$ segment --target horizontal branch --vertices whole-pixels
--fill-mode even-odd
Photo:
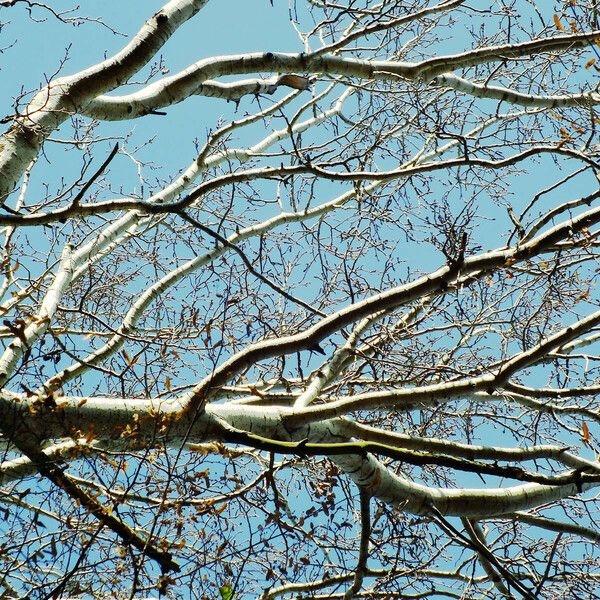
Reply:
[[[457,158],[405,167],[389,171],[334,171],[307,163],[301,165],[257,168],[231,173],[214,178],[199,185],[189,194],[175,202],[159,204],[145,200],[122,199],[70,205],[47,213],[11,214],[0,215],[0,225],[23,226],[44,225],[74,217],[81,218],[88,216],[105,214],[117,211],[137,211],[152,215],[157,215],[178,212],[194,204],[208,193],[225,186],[251,181],[273,179],[285,179],[291,176],[307,174],[329,181],[371,181],[384,182],[445,169],[456,169],[466,167],[478,167],[486,169],[499,170],[541,154],[556,154],[580,160],[596,168],[600,168],[600,164],[584,154],[577,151],[556,145],[548,146],[544,145],[530,148],[512,156],[503,159],[493,160],[474,158]]]
[[[600,94],[592,92],[579,94],[552,96],[542,96],[517,92],[511,90],[507,88],[475,83],[450,73],[444,73],[433,78],[430,83],[437,86],[446,87],[459,91],[474,97],[494,99],[521,106],[543,108],[551,108],[580,106],[587,107],[600,104]]]
[[[190,96],[203,96],[237,102],[246,95],[272,95],[281,87],[287,87],[298,90],[306,90],[309,86],[309,78],[291,74],[287,74],[266,79],[260,78],[255,78],[226,83],[210,80],[199,83]],[[128,97],[123,98],[118,96],[99,96],[86,103],[78,112],[87,117],[99,120],[128,120],[151,114],[157,110],[166,106],[161,103],[153,102],[151,98],[136,98],[132,100]]]
[[[253,407],[227,404],[211,404],[203,413],[187,416],[178,411],[182,401],[170,402],[163,401],[107,398],[67,398],[57,398],[54,408],[48,404],[32,409],[32,402],[24,399],[17,403],[9,398],[0,399],[0,416],[5,427],[15,429],[15,423],[28,428],[40,438],[65,436],[71,431],[81,431],[91,439],[125,449],[145,448],[155,443],[157,430],[162,430],[161,445],[175,445],[183,440],[189,442],[230,441],[247,444],[255,448],[300,455],[327,455],[359,485],[366,488],[379,499],[415,514],[427,514],[431,505],[444,514],[491,517],[528,509],[545,502],[549,502],[598,486],[598,475],[581,469],[552,476],[539,475],[539,483],[534,482],[515,487],[492,489],[446,489],[423,486],[393,474],[367,450],[381,451],[383,455],[393,453],[397,459],[425,464],[443,462],[450,468],[462,466],[479,470],[479,465],[461,461],[447,461],[449,457],[386,449],[384,445],[347,442],[335,420],[297,426],[293,430],[298,439],[286,441],[290,430],[284,419],[295,411],[290,408]],[[502,472],[494,465],[486,465],[494,471],[491,475]],[[520,475],[516,469],[504,475]]]
[[[486,47],[453,55],[442,56],[415,63],[396,61],[361,60],[322,53],[318,50],[312,53],[291,54],[270,52],[250,53],[207,58],[197,62],[178,73],[164,78],[128,95],[116,96],[99,96],[76,109],[84,114],[88,105],[92,107],[93,114],[110,120],[136,117],[180,102],[197,93],[203,83],[221,76],[268,72],[275,73],[304,73],[311,76],[319,74],[353,77],[370,80],[376,79],[397,81],[398,79],[430,81],[436,76],[449,71],[478,65],[484,63],[502,61],[549,52],[566,50],[571,51],[594,43],[594,39],[600,36],[600,30],[521,43]]]
[[[526,461],[547,458],[552,458],[562,463],[561,456],[570,448],[563,446],[534,446],[522,448],[507,448],[492,446],[482,446],[432,438],[427,438],[383,430],[358,423],[342,417],[339,421],[338,427],[341,431],[352,437],[400,447],[428,452],[437,452],[474,460]]]
[[[535,482],[545,485],[554,485],[577,484],[587,482],[600,482],[600,472],[586,474],[579,471],[571,471],[549,476],[527,471],[519,467],[489,464],[428,452],[416,452],[376,442],[351,442],[315,443],[305,440],[297,441],[283,441],[267,438],[224,425],[223,440],[230,443],[241,444],[269,452],[294,455],[302,457],[315,456],[339,456],[354,455],[365,457],[370,454],[383,456],[409,464],[421,466],[433,464],[461,471],[483,474],[522,481]]]
[[[567,523],[531,514],[520,512],[516,512],[506,516],[517,521],[520,521],[538,527],[552,531],[572,534],[577,535],[597,543],[600,542],[600,532],[574,523]]]

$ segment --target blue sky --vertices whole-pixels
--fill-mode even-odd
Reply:
[[[69,74],[93,64],[119,49],[151,14],[162,6],[162,0],[106,3],[94,0],[85,2],[85,15],[101,15],[108,26],[125,35],[116,35],[97,23],[84,22],[77,27],[59,22],[41,10],[32,14],[40,23],[30,18],[21,4],[0,13],[0,48],[6,48],[0,58],[0,115],[12,113],[12,101],[21,89],[34,90],[56,71],[68,47],[68,61],[64,64],[62,74]],[[275,2],[273,7],[268,0],[221,0],[210,2],[197,16],[182,27],[161,51],[164,68],[173,73],[202,58],[213,55],[255,51],[302,51],[301,44],[289,21],[287,2]],[[132,132],[126,144],[132,148],[155,137],[158,142],[145,148],[140,155],[161,167],[156,176],[168,180],[195,157],[194,137],[203,141],[207,131],[222,116],[226,119],[256,108],[256,99],[245,97],[239,106],[214,99],[194,97],[181,104],[166,109],[167,117],[147,116],[130,123],[122,122],[103,124],[103,135],[122,136]],[[69,154],[61,144],[48,144],[49,165],[43,158],[34,173],[31,192],[42,191],[45,184],[54,185],[59,177],[68,181],[77,176],[82,162],[74,152]],[[138,191],[135,164],[121,156],[111,166],[113,186],[127,191]],[[478,234],[488,248],[500,242],[503,231],[491,220],[495,216],[507,217],[502,210],[489,201]],[[510,200],[517,212],[539,188],[539,181],[525,174],[512,180]],[[438,266],[444,259],[438,252],[426,251],[421,245],[418,256],[407,254],[407,263],[422,270]],[[542,159],[543,168],[550,178],[558,179],[563,176],[548,157]],[[462,42],[460,33],[446,41],[444,47],[447,52],[459,50]],[[570,191],[574,198],[589,182],[589,176],[573,182]],[[69,137],[71,127],[67,123],[55,137]],[[98,157],[106,155],[113,142],[99,146]],[[338,187],[326,183],[322,189],[332,192]],[[34,240],[41,230],[31,230],[27,235]],[[560,192],[548,197],[555,202],[562,197]],[[253,130],[258,141],[261,132],[260,127]]]
[[[41,23],[29,19],[23,5],[19,4],[9,10],[0,11],[0,23],[4,24],[0,34],[0,49],[9,46],[0,57],[0,116],[12,114],[14,98],[23,90],[34,91],[58,70],[63,57],[69,56],[60,74],[70,74],[96,63],[121,48],[148,18],[165,3],[159,0],[108,3],[91,0],[75,13],[101,17],[107,25],[125,35],[116,35],[97,23],[85,22],[76,27],[57,21],[42,10],[32,13]],[[202,58],[209,56],[267,49],[297,51],[301,49],[287,17],[287,3],[277,2],[272,8],[267,0],[240,2],[233,0],[221,0],[208,4],[196,17],[184,25],[161,50],[165,68],[175,72]],[[231,114],[235,107],[218,100],[192,97],[191,102],[197,110],[197,118],[185,108],[176,106],[169,108],[167,118],[143,118],[133,123],[135,134],[131,145],[135,146],[153,135],[160,135],[161,143],[160,162],[166,174],[186,165],[194,157],[193,137],[202,138],[222,113]],[[107,130],[121,136],[133,127],[127,123],[108,124]],[[62,160],[60,169],[69,169],[69,161]],[[75,173],[79,166],[77,162],[72,167]],[[224,14],[236,17],[224,19]],[[122,174],[125,185],[127,177]]]
[[[48,19],[38,24],[29,18],[22,5],[0,12],[0,48],[17,43],[0,54],[0,116],[11,113],[13,100],[22,87],[26,90],[34,90],[56,71],[69,44],[68,59],[61,73],[69,74],[93,64],[120,48],[148,17],[162,5],[163,1],[132,1],[113,3],[86,0],[83,11],[88,15],[101,15],[108,25],[123,33],[125,37],[115,35],[96,23],[83,23],[77,27],[60,23],[42,11],[34,13],[34,17]],[[213,0],[199,15],[182,27],[161,51],[165,69],[175,72],[194,61],[208,56],[250,51],[301,51],[302,47],[288,20],[287,3],[275,0],[273,7],[268,0]],[[161,167],[160,177],[168,179],[192,160],[195,154],[193,140],[197,136],[202,142],[207,131],[222,114],[226,118],[257,107],[253,98],[244,98],[239,107],[222,101],[204,98],[192,98],[183,105],[168,107],[166,117],[148,116],[131,123],[123,122],[103,125],[103,133],[121,136],[133,131],[127,146],[134,147],[156,136],[158,141],[140,154]],[[80,162],[75,153],[68,154],[63,145],[49,145],[48,155],[51,164],[43,162],[36,171],[32,185],[32,192],[43,190],[43,184],[56,185],[55,178],[73,179],[79,171]],[[136,173],[134,164],[122,156],[111,165],[112,181],[126,192],[136,189]],[[525,176],[513,178],[514,206],[524,205],[539,188],[539,182]],[[414,247],[406,259],[413,261],[418,258],[418,266],[422,269],[439,265],[443,260],[440,255],[421,249],[417,257]],[[479,236],[493,246],[502,232],[491,220],[478,231]],[[553,172],[553,165],[549,159],[544,168],[549,178],[560,178],[562,174]],[[461,35],[447,42],[448,51],[456,50],[461,45]],[[56,136],[68,136],[71,128],[67,123]],[[106,154],[112,142],[101,146],[98,156]],[[577,181],[570,191],[575,198],[580,188]],[[475,486],[481,485],[480,479],[462,481]],[[39,234],[37,230],[29,233],[32,238]]]

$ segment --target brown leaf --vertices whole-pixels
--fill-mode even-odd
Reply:
[[[591,437],[588,426],[587,426],[586,422],[582,422],[582,441],[587,445],[591,441]]]
[[[554,14],[553,18],[556,28],[560,31],[565,31],[565,29],[563,25],[561,24],[560,19],[558,16],[559,15]]]
[[[91,425],[87,432],[85,436],[85,440],[86,444],[89,444],[93,442],[96,437],[96,434],[94,425]]]
[[[131,359],[125,350],[122,350],[121,352],[124,359],[128,367],[132,367],[139,359],[140,355],[137,356],[133,359]]]
[[[287,74],[280,77],[278,81],[278,85],[283,85],[299,90],[304,90],[308,89],[309,85],[309,79],[305,77],[300,76],[291,74]]]

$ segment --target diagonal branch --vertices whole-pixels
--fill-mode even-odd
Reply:
[[[70,244],[66,244],[61,257],[58,271],[42,302],[39,312],[33,317],[28,325],[24,323],[7,323],[15,335],[15,339],[6,349],[0,358],[0,386],[4,386],[13,372],[19,360],[30,351],[32,344],[44,334],[51,322],[61,299],[66,292],[71,283],[73,272],[72,252],[74,247]]]
[[[97,520],[116,534],[124,544],[133,546],[144,555],[156,561],[164,573],[171,571],[179,571],[179,566],[173,559],[170,553],[158,550],[147,540],[143,540],[128,526],[114,515],[111,510],[104,507],[95,499],[84,491],[75,483],[69,477],[52,458],[28,443],[23,443],[13,438],[13,443],[36,465],[40,474],[48,479],[86,509]]]
[[[589,226],[590,219],[600,220],[600,208],[596,208],[558,225],[524,245],[509,249],[498,250],[465,259],[462,264],[446,265],[431,273],[407,284],[396,287],[351,305],[327,317],[300,333],[254,343],[231,357],[194,387],[182,400],[188,404],[184,412],[193,411],[202,407],[211,399],[211,393],[246,368],[261,360],[307,349],[355,321],[381,311],[401,306],[427,295],[445,293],[449,286],[476,280],[496,268],[513,265],[518,261],[527,259],[584,227]],[[339,416],[349,410],[372,408],[385,399],[394,402],[399,398],[394,394],[404,394],[412,402],[431,398],[434,393],[439,397],[451,397],[484,389],[492,391],[503,384],[512,373],[540,359],[541,350],[536,347],[530,351],[518,354],[495,374],[488,374],[447,383],[424,386],[418,390],[405,390],[367,394],[363,394],[360,400],[343,400],[314,408],[310,407],[296,411],[289,424]],[[577,337],[600,321],[600,311],[569,327],[542,343],[544,349],[550,350]]]
[[[518,590],[526,600],[536,600],[536,596],[521,582],[512,575],[498,560],[485,544],[484,545],[476,534],[470,538],[466,537],[457,530],[437,509],[433,508],[432,515],[437,524],[447,533],[463,545],[474,550],[499,572],[515,590]],[[512,597],[509,591],[508,598]]]
[[[133,38],[121,51],[99,63],[74,75],[58,78],[50,82],[35,96],[27,107],[25,114],[17,117],[9,130],[0,137],[0,203],[12,191],[26,168],[37,155],[48,135],[81,106],[99,94],[105,93],[123,84],[149,61],[183,23],[193,17],[209,0],[171,0],[147,21]]]
[[[482,546],[487,549],[484,533],[477,521],[463,518],[461,520],[469,537],[473,543],[477,550],[479,560],[484,570],[500,594],[509,599],[514,598],[504,583],[503,579],[499,574],[493,563],[489,560],[488,555],[480,550]],[[492,553],[488,548],[488,554]]]

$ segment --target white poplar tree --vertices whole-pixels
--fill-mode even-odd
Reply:
[[[298,40],[288,54],[265,46],[245,54],[205,56],[188,47],[189,67],[169,72],[167,41],[199,23],[208,0],[170,0],[112,55],[93,47],[98,63],[73,73],[68,62],[29,96],[14,80],[15,112],[4,118],[0,146],[1,304],[0,408],[1,598],[109,597],[278,598],[592,598],[598,584],[598,512],[600,405],[599,227],[600,27],[595,0],[541,3],[524,0],[422,2],[297,0],[289,6],[289,22]],[[3,22],[13,15],[62,24],[65,32],[86,19],[41,2],[0,1]],[[146,132],[184,119],[186,138],[177,149],[161,143],[160,131],[150,144],[136,148],[129,133],[134,126]],[[166,155],[178,167],[168,172],[156,167]],[[0,60],[15,50],[3,42]]]

